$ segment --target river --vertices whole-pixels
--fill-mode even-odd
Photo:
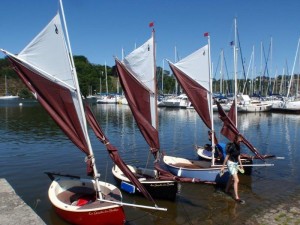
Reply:
[[[300,126],[300,115],[264,112],[262,113],[238,114],[238,126],[241,133],[263,154],[274,154],[285,159],[267,160],[275,166],[263,167],[254,167],[251,175],[240,175],[239,196],[247,202],[243,205],[235,203],[233,199],[211,185],[181,183],[179,192],[175,201],[156,200],[159,206],[168,208],[167,212],[156,211],[125,207],[127,224],[147,225],[186,224],[241,224],[255,214],[284,202],[300,191],[300,179],[298,171],[300,171],[300,154],[298,148],[300,144],[300,135],[298,131]],[[67,225],[55,213],[49,201],[47,194],[51,181],[43,172],[52,171],[84,176],[85,172],[84,156],[66,137],[38,103],[29,101],[23,101],[22,105],[16,103],[6,103],[0,102],[0,177],[7,179],[20,197],[49,225]],[[153,160],[149,153],[147,145],[136,126],[128,106],[124,105],[102,105],[92,104],[92,109],[103,129],[113,145],[117,147],[123,159],[126,163],[140,166],[151,165]],[[159,130],[161,149],[168,155],[197,159],[194,149],[194,145],[208,144],[207,129],[193,109],[173,109],[159,108]],[[90,129],[91,140],[96,156],[96,161],[102,180],[116,184],[111,172],[112,163],[104,147],[96,138]],[[151,204],[142,197],[123,193],[124,201],[132,203]],[[220,141],[226,141],[219,133],[222,124],[218,118],[218,114],[214,114],[215,127]],[[244,152],[251,153],[246,147],[242,146]]]

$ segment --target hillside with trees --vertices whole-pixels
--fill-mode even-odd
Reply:
[[[74,56],[74,60],[77,71],[78,78],[80,87],[83,95],[86,96],[90,94],[103,93],[109,92],[110,93],[117,93],[118,85],[118,79],[116,71],[115,66],[111,67],[107,66],[105,71],[105,65],[93,64],[89,62],[85,56]],[[18,95],[22,98],[31,98],[33,97],[12,68],[8,59],[4,58],[5,59],[0,59],[0,96],[5,94],[5,76],[6,74],[8,94],[9,93],[13,95]],[[160,93],[175,93],[175,82],[174,77],[170,75],[170,72],[165,70],[163,76],[163,81],[164,89],[165,90],[161,91],[162,81],[162,68],[158,66],[157,71],[157,82],[158,88]],[[106,72],[107,74],[107,82],[108,90],[106,90]],[[119,94],[123,91],[119,88]]]

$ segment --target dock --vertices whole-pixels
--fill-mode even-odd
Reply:
[[[0,224],[11,225],[27,224],[34,225],[46,225],[46,223],[34,212],[32,208],[27,205],[16,193],[12,187],[7,181],[6,179],[0,178]]]

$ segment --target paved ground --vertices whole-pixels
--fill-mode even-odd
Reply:
[[[300,193],[299,196],[296,196],[291,199],[287,200],[287,202],[279,205],[273,208],[274,209],[269,209],[264,211],[260,214],[254,216],[248,220],[245,224],[246,225],[300,225]]]
[[[4,179],[0,179],[0,225],[28,225],[45,225],[44,221],[18,196],[8,182]]]

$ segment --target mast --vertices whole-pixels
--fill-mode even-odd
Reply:
[[[223,65],[224,61],[223,63],[224,59],[223,60],[224,56],[224,51],[222,48],[221,53],[221,64],[220,79],[220,93],[223,94],[223,75],[224,77],[223,72]]]
[[[288,98],[290,94],[291,84],[292,84],[294,71],[297,57],[299,48],[300,40],[300,38],[299,38],[297,46],[297,48],[296,52],[293,66],[290,80],[287,94],[287,96]]]
[[[157,131],[158,129],[158,114],[157,99],[158,101],[157,96],[157,92],[158,92],[157,88],[156,71],[156,53],[155,36],[155,30],[153,27],[152,31],[153,47],[153,58],[154,74],[154,82],[153,80],[154,86],[154,92],[155,98],[154,102],[155,108],[155,127]]]
[[[237,50],[236,46],[237,40],[237,25],[236,18],[234,19],[235,31],[235,37],[233,51],[234,49],[234,77],[235,83],[234,81],[235,86],[234,91],[235,109],[235,111],[236,119],[235,124],[237,128]]]
[[[105,63],[105,70],[106,84],[106,93],[108,96],[108,86],[107,75],[107,71],[106,60]]]
[[[245,80],[243,87],[242,94],[246,93],[245,92],[245,89],[248,90],[248,92],[249,95],[250,89],[249,91],[248,89],[247,86],[248,86],[247,84],[248,76],[250,72],[249,73],[250,69],[253,59],[253,53],[254,55],[253,50],[250,57],[250,61],[247,69]]]
[[[100,96],[102,93],[102,81],[103,71],[101,71],[102,76],[100,76],[99,87]]]
[[[284,76],[285,71],[283,66],[283,68],[282,77],[279,89],[279,94],[283,94],[283,88],[284,78],[285,74]]]
[[[178,83],[176,77],[175,79],[175,94],[177,97],[178,93]],[[174,55],[176,56],[174,57],[175,63],[178,61],[177,52],[177,48],[175,44]]]
[[[255,47],[253,44],[253,57],[252,70],[251,83],[250,92],[253,96],[254,90],[254,84],[257,82],[254,82],[254,78],[255,80],[254,76],[255,72],[254,74],[255,62]]]
[[[88,145],[90,156],[91,158],[92,156],[92,162],[94,174],[94,177],[96,184],[97,191],[100,199],[102,199],[102,196],[99,183],[99,179],[100,175],[97,170],[93,151],[88,133],[87,129],[87,125],[85,116],[85,112],[83,106],[83,104],[78,81],[77,74],[73,58],[72,50],[71,47],[67,28],[66,23],[63,6],[62,1],[63,0],[60,0],[60,4],[61,10],[64,26],[66,36],[66,40],[70,58],[72,73],[73,71],[73,77],[76,89],[77,96],[80,109],[81,113],[84,117],[85,118],[82,118],[83,124],[83,131],[85,134],[86,140]]]
[[[212,82],[212,75],[211,77],[212,71],[211,61],[210,46],[210,37],[209,33],[207,37],[208,39],[208,56],[209,74],[209,85],[210,93],[209,91],[210,98],[209,103],[210,103],[209,107],[210,111],[211,123],[212,141],[212,165],[214,165],[214,161],[215,143],[215,134],[214,129],[213,112],[213,99]]]
[[[162,90],[161,88],[162,92],[163,95],[164,91],[164,60],[163,58],[162,65],[162,79],[161,77],[162,81],[162,88],[161,86]]]
[[[270,65],[271,63],[270,68],[270,74],[272,74],[273,70],[272,72],[273,62],[272,63],[273,59],[273,39],[271,36],[271,40],[270,53],[270,63],[271,61]],[[275,85],[276,79],[276,73],[274,76],[274,82],[273,86]],[[271,79],[269,76],[270,82],[271,86],[272,84]],[[271,90],[273,91],[273,89]],[[271,93],[273,94],[273,92]]]
[[[263,53],[262,52],[263,46],[261,41],[261,51],[260,55],[261,53],[260,64],[260,72],[259,87],[259,94],[263,93],[262,92],[262,80],[261,82],[262,78],[262,57]]]
[[[9,95],[8,94],[7,87],[7,75],[5,73],[5,96]]]

